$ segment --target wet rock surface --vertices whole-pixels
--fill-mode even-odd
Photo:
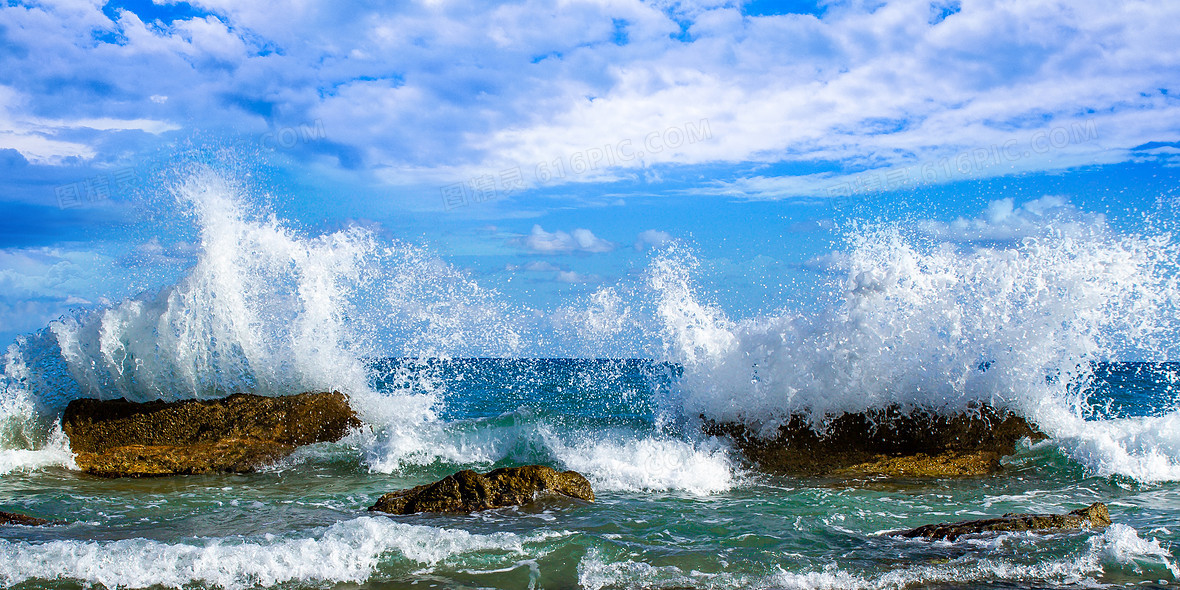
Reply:
[[[411,514],[421,512],[440,512],[463,513],[526,504],[543,494],[561,495],[592,502],[596,499],[589,482],[581,475],[573,471],[559,472],[546,466],[529,465],[524,467],[502,468],[483,474],[468,470],[463,470],[436,482],[382,495],[369,510],[395,514]]]
[[[12,525],[35,526],[41,526],[53,523],[49,520],[12,512],[0,511],[0,525]]]
[[[1111,525],[1108,509],[1105,504],[1098,502],[1087,507],[1064,514],[1006,514],[997,518],[927,525],[908,530],[891,532],[891,536],[953,541],[962,536],[995,532],[1056,532],[1086,528],[1102,528]]]
[[[135,403],[124,400],[105,401],[89,399],[73,400],[65,409],[62,424],[79,467],[88,473],[110,477],[213,473],[247,473],[281,459],[301,445],[338,440],[361,424],[342,393],[304,393],[299,395],[270,397],[248,394],[235,394],[222,399]]]
[[[1015,414],[984,406],[970,412],[947,416],[933,411],[917,410],[905,412],[896,407],[842,415],[831,420],[823,430],[816,430],[804,416],[797,415],[780,428],[773,438],[765,438],[743,425],[705,420],[704,431],[708,434],[729,437],[743,454],[763,470],[790,475],[852,477],[880,476],[893,477],[953,477],[991,474],[1000,470],[1000,457],[1014,452],[1017,442],[1023,438],[1038,440],[1045,437],[1033,425]]]

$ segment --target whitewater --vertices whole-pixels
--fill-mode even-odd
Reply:
[[[750,317],[730,317],[699,282],[701,264],[690,243],[673,243],[651,254],[635,281],[609,284],[557,310],[536,309],[494,291],[422,246],[384,238],[359,226],[311,236],[274,215],[239,181],[203,169],[178,182],[168,196],[196,237],[196,260],[174,283],[104,306],[79,310],[9,344],[0,376],[0,507],[64,521],[48,528],[0,527],[0,582],[6,587],[202,588],[445,587],[725,588],[1086,587],[1176,585],[1180,538],[1180,396],[1176,394],[1180,249],[1167,228],[1131,232],[1052,197],[1018,207],[1001,198],[978,221],[850,223],[838,248],[823,260],[831,297],[817,309],[790,306]],[[365,424],[340,441],[308,447],[256,474],[105,481],[79,473],[58,422],[68,401],[84,397],[141,401],[221,398],[235,392],[281,395],[307,391],[343,391]],[[1011,411],[1038,425],[1048,439],[1024,443],[995,477],[923,481],[805,479],[760,473],[723,439],[702,434],[702,419],[738,423],[767,436],[798,414],[818,430],[843,413],[895,406],[952,413],[976,411],[982,403]],[[537,462],[585,474],[600,498],[592,505],[555,501],[473,515],[372,516],[363,510],[383,492],[424,483],[466,467],[479,470]],[[1107,501],[1116,524],[1105,530],[1046,536],[1007,534],[957,544],[895,539],[881,533],[922,524],[1015,512],[1060,512]],[[1016,233],[997,237],[988,222],[1005,221]]]

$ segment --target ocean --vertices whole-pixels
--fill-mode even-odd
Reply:
[[[229,182],[200,175],[175,189],[198,236],[196,262],[164,289],[73,314],[18,339],[5,351],[0,399],[0,509],[62,521],[47,527],[0,526],[0,583],[11,588],[1043,588],[1174,587],[1180,578],[1180,400],[1177,392],[1176,249],[1165,236],[1047,225],[1042,233],[1018,241],[949,247],[916,240],[898,223],[854,228],[832,266],[831,299],[816,310],[791,309],[732,319],[700,291],[692,248],[679,244],[653,255],[637,286],[606,285],[548,315],[521,308],[419,247],[390,241],[359,228],[308,236],[244,202]],[[57,421],[71,398],[209,399],[241,391],[272,395],[329,390],[346,392],[365,425],[338,442],[311,445],[255,474],[105,480],[78,472]],[[982,403],[1011,410],[1037,424],[1049,438],[1022,443],[998,475],[950,479],[800,478],[759,472],[724,440],[702,434],[701,419],[735,422],[766,433],[796,414],[806,416],[818,430],[834,415],[891,406],[959,413]],[[535,463],[582,472],[596,489],[596,503],[548,497],[526,506],[471,514],[382,515],[365,511],[384,492],[429,482],[464,468],[480,470]],[[888,531],[1015,512],[1066,512],[1099,500],[1108,504],[1113,526],[1052,534],[1008,533],[947,542],[895,538]]]

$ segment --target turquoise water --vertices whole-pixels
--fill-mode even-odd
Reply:
[[[372,433],[305,448],[284,463],[251,475],[104,480],[60,466],[13,470],[0,478],[0,507],[66,522],[46,528],[0,527],[0,581],[5,587],[366,588],[893,588],[926,587],[1050,588],[1176,585],[1180,530],[1180,485],[1170,482],[1145,483],[1125,476],[1098,476],[1048,442],[1026,447],[1007,459],[1001,476],[945,480],[863,480],[803,479],[758,474],[722,446],[698,436],[686,416],[666,417],[674,408],[678,367],[650,361],[486,360],[369,363],[379,390],[394,392],[406,382],[392,377],[394,365],[428,373],[448,390],[437,439],[481,460],[457,460],[440,453],[381,472],[370,466]],[[536,462],[582,470],[596,486],[597,503],[550,498],[529,506],[467,515],[384,516],[365,512],[381,493],[430,481],[462,468],[485,469]],[[929,523],[1020,512],[1064,512],[1096,501],[1107,502],[1115,525],[1106,530],[1042,535],[1012,534],[946,542],[894,539],[881,532]],[[1160,400],[1169,399],[1167,366],[1105,365],[1091,396],[1112,398],[1119,417],[1161,414]]]

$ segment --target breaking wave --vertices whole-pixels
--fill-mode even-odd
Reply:
[[[198,172],[172,190],[197,232],[197,258],[179,281],[158,291],[65,317],[13,343],[4,356],[0,403],[0,472],[71,463],[54,423],[68,401],[80,397],[151,399],[211,398],[242,391],[273,395],[312,390],[335,390],[347,393],[368,426],[347,443],[356,444],[367,467],[380,473],[440,461],[462,464],[491,464],[513,455],[514,440],[540,445],[542,457],[586,472],[597,484],[620,490],[677,489],[704,493],[730,488],[740,477],[725,449],[682,428],[698,417],[737,422],[768,433],[797,413],[808,416],[818,428],[838,414],[894,405],[963,413],[987,404],[1012,410],[1037,423],[1063,452],[1098,475],[1123,474],[1143,481],[1180,480],[1180,404],[1171,399],[1141,415],[1111,417],[1090,402],[1097,363],[1126,359],[1167,361],[1178,341],[1177,249],[1168,234],[1131,234],[1051,199],[1013,210],[1011,201],[993,205],[986,218],[945,225],[893,223],[849,227],[845,248],[825,258],[833,304],[824,309],[796,309],[732,320],[706,297],[696,259],[685,245],[672,244],[652,256],[641,285],[624,280],[550,313],[514,305],[423,248],[382,239],[360,227],[310,237],[249,206],[245,189],[211,172]],[[627,351],[678,367],[674,385],[615,395],[645,398],[647,423],[631,435],[604,441],[568,433],[551,437],[539,422],[527,432],[474,439],[447,426],[440,414],[454,401],[449,380],[429,359],[542,355],[571,350],[601,354],[619,341]],[[390,356],[403,361],[376,370],[374,360]],[[681,477],[684,465],[692,465],[700,479]]]
[[[111,588],[188,587],[198,583],[231,590],[279,585],[292,582],[321,583],[363,582],[380,568],[430,566],[468,554],[490,551],[519,556],[528,554],[530,547],[560,533],[521,535],[513,533],[475,534],[462,530],[399,523],[385,517],[362,517],[329,526],[314,537],[286,538],[268,534],[254,538],[224,538],[200,540],[189,543],[164,543],[143,538],[114,541],[53,541],[35,544],[0,539],[0,582],[9,587],[31,580],[64,579]]]
[[[1099,475],[1121,474],[1148,481],[1180,479],[1180,447],[1176,399],[1167,399],[1138,417],[1112,419],[1089,402],[1097,364],[1123,359],[1167,361],[1177,341],[1178,249],[1169,236],[1116,233],[1101,216],[1076,215],[1069,220],[1045,215],[1032,227],[1024,216],[1015,233],[975,240],[920,231],[897,223],[851,229],[846,250],[830,257],[835,304],[817,313],[790,311],[734,320],[704,298],[695,282],[697,259],[683,248],[671,250],[654,261],[649,283],[661,296],[656,310],[669,359],[683,365],[684,414],[745,425],[768,436],[797,413],[806,416],[818,427],[839,414],[891,406],[932,409],[948,413],[971,412],[983,404],[1009,409],[1037,423],[1065,453]],[[962,222],[958,230],[982,225]]]

